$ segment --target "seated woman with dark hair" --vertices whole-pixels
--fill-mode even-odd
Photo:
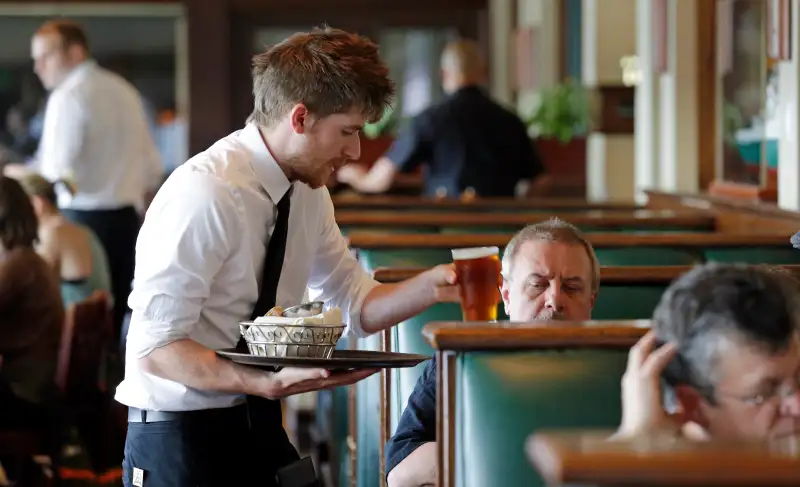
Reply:
[[[38,220],[38,243],[35,249],[53,268],[61,283],[61,294],[65,307],[88,298],[96,291],[104,291],[111,297],[110,278],[106,254],[98,238],[89,228],[67,220],[58,209],[54,184],[37,174],[30,173],[19,178],[20,184],[29,196]]]
[[[28,196],[17,181],[0,175],[0,355],[2,359],[0,370],[0,429],[15,428],[41,428],[47,426],[43,414],[51,400],[55,399],[55,373],[63,323],[65,316],[57,279],[50,267],[34,250],[37,237],[37,219]]]

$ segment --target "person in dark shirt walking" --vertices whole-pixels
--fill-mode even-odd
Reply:
[[[442,55],[442,86],[448,97],[442,102],[428,108],[414,118],[400,133],[389,151],[368,170],[355,163],[341,168],[337,174],[338,181],[362,193],[382,193],[389,189],[397,172],[412,172],[422,165],[426,165],[425,182],[425,197],[459,197],[465,194],[483,197],[512,197],[525,192],[528,185],[544,175],[544,166],[523,122],[515,115],[492,100],[481,86],[486,76],[485,63],[476,42],[468,40],[458,40],[447,45]]]

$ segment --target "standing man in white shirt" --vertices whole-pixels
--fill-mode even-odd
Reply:
[[[360,157],[360,132],[365,122],[379,118],[395,91],[376,45],[363,37],[329,28],[296,34],[253,59],[255,108],[245,127],[223,138],[175,170],[153,199],[138,238],[135,280],[129,303],[133,311],[127,341],[125,378],[117,390],[116,399],[129,407],[129,421],[123,466],[124,485],[158,487],[274,485],[276,471],[299,460],[282,427],[279,398],[289,395],[350,384],[373,374],[375,370],[343,372],[286,368],[274,373],[243,366],[218,357],[213,350],[234,347],[240,340],[237,322],[263,315],[275,304],[285,307],[301,303],[307,288],[310,298],[341,309],[349,333],[364,336],[386,329],[434,304],[438,298],[452,300],[456,275],[451,265],[439,266],[403,283],[378,285],[360,266],[351,253],[334,219],[334,208],[325,184],[335,169]]]
[[[50,181],[65,180],[73,186],[74,196],[63,190],[59,195],[59,206],[68,218],[91,228],[99,238],[108,256],[115,304],[114,323],[118,334],[127,309],[126,305],[133,277],[135,244],[141,221],[139,215],[148,193],[156,191],[164,174],[160,159],[148,128],[140,95],[134,87],[121,77],[102,68],[91,58],[86,36],[81,26],[67,19],[46,22],[34,34],[31,48],[35,71],[45,88],[51,91],[46,107],[43,132],[35,165],[38,171]]]

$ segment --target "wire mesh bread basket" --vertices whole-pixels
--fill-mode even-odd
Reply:
[[[338,341],[344,333],[345,325],[288,324],[276,324],[249,322],[242,322],[239,326],[250,353],[257,356],[288,358],[330,358]]]

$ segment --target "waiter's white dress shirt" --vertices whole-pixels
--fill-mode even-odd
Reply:
[[[125,378],[117,389],[116,398],[121,403],[142,409],[176,411],[228,407],[245,401],[243,396],[198,390],[144,373],[137,361],[156,348],[187,337],[212,350],[235,347],[240,337],[238,322],[249,319],[258,296],[267,243],[275,224],[276,204],[290,187],[290,183],[266,147],[256,126],[248,125],[243,129],[225,137],[178,168],[166,181],[149,207],[137,241],[135,278],[129,304],[133,312],[127,338]],[[292,194],[286,251],[277,293],[277,304],[285,307],[301,303],[307,287],[311,299],[324,301],[327,308],[340,307],[349,331],[364,336],[360,323],[361,307],[367,295],[377,284],[361,267],[349,250],[334,219],[334,208],[326,187],[315,190],[296,182]]]
[[[95,61],[89,59],[74,69],[61,84],[53,90],[48,99],[45,112],[43,131],[34,166],[43,176],[52,181],[64,179],[72,181],[78,191],[74,197],[63,191],[58,191],[59,207],[84,210],[109,210],[130,206],[141,207],[145,193],[158,187],[164,171],[147,123],[141,98],[136,89],[121,77],[98,66]]]

